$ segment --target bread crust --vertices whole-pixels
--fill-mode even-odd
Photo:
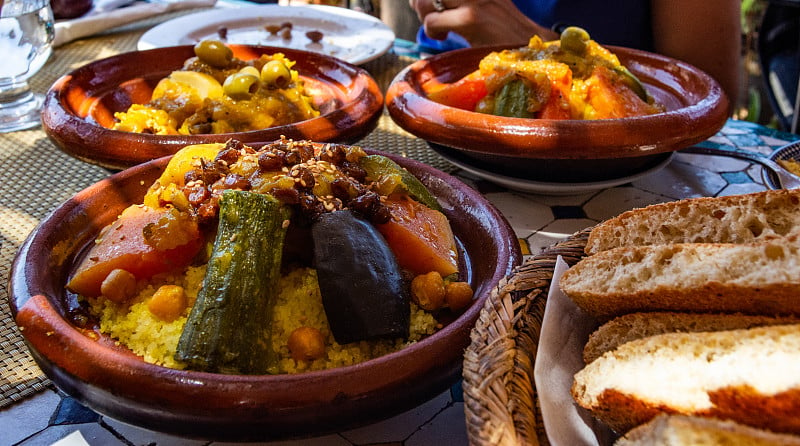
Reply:
[[[718,332],[683,333],[667,333],[629,342],[595,360],[575,375],[571,393],[576,403],[619,433],[624,433],[662,413],[721,418],[772,431],[800,435],[800,327],[800,323]],[[648,383],[653,377],[651,373],[675,378]],[[730,363],[738,364],[736,368],[727,368]]]
[[[776,317],[757,315],[747,315],[739,313],[692,313],[660,311],[646,313],[638,312],[623,315],[615,318],[604,324],[592,333],[583,350],[583,358],[586,365],[606,352],[611,351],[623,344],[630,341],[664,333],[677,332],[697,332],[718,331],[749,328],[761,326],[800,323],[800,317],[789,316],[785,317]]]
[[[601,322],[626,313],[658,311],[731,312],[740,312],[745,314],[774,316],[800,314],[800,284],[779,283],[748,287],[717,282],[709,282],[704,285],[690,288],[674,288],[662,286],[625,294],[584,291],[568,293],[569,297],[582,309]]]
[[[800,446],[800,437],[777,433],[745,425],[729,420],[693,416],[661,414],[650,421],[631,430],[615,442],[614,446],[674,446],[683,445],[756,446]]]
[[[589,255],[622,246],[679,243],[748,243],[758,240],[780,238],[800,232],[800,190],[768,190],[756,193],[718,197],[699,197],[652,205],[624,212],[595,226],[589,234],[585,250]]]
[[[677,410],[670,406],[647,401],[638,396],[622,393],[615,389],[607,389],[597,397],[597,406],[587,407],[595,417],[601,420],[617,433],[624,433],[639,425],[644,424],[661,414],[678,414],[725,419],[762,429],[796,435],[800,435],[800,388],[772,395],[761,395],[749,386],[729,386],[709,393],[714,406],[708,410],[694,411]]]
[[[559,282],[561,289],[582,309],[602,322],[623,314],[640,311],[741,312],[746,314],[781,315],[800,314],[800,268],[800,242],[794,237],[775,241],[767,241],[745,244],[699,244],[691,243],[626,247],[617,248],[586,257],[564,273]]]

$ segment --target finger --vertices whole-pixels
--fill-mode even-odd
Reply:
[[[442,13],[448,10],[454,9],[458,7],[458,0],[415,0],[415,9],[422,18],[432,13]]]
[[[439,14],[431,14],[425,17],[423,23],[426,35],[434,39],[445,39],[450,31],[456,32],[465,36],[470,33],[471,28],[464,25],[468,17],[467,12],[460,9],[451,9]]]

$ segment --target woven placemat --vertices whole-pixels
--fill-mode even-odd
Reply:
[[[0,272],[0,343],[0,409],[45,389],[49,382],[32,359],[11,315],[8,299],[7,278],[15,255],[20,245],[41,219],[57,206],[77,192],[107,176],[107,170],[81,162],[63,153],[52,144],[42,129],[0,134],[0,175],[4,180],[0,185]],[[102,35],[73,42],[57,49],[46,65],[30,82],[34,91],[43,93],[61,76],[91,61],[134,50],[141,34],[151,26],[187,12],[181,12],[137,23]],[[428,147],[427,143],[404,131],[384,112],[375,131],[357,143],[362,146],[401,155],[420,161],[447,172],[452,172],[455,168]],[[391,52],[362,66],[375,77],[384,92],[397,73],[416,59]]]

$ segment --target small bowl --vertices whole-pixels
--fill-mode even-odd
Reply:
[[[194,56],[193,45],[179,46],[126,53],[92,62],[58,79],[45,96],[42,114],[42,125],[51,140],[63,151],[81,160],[115,170],[119,170],[154,159],[173,154],[186,145],[209,142],[224,142],[233,138],[249,144],[267,143],[283,136],[296,140],[305,139],[321,142],[354,143],[370,133],[376,126],[383,109],[383,95],[375,80],[363,69],[327,55],[294,49],[230,44],[235,56],[246,61],[264,54],[282,53],[297,63],[294,67],[304,80],[307,88],[314,92],[314,99],[322,104],[320,117],[283,126],[238,133],[191,135],[153,135],[112,130],[115,112],[126,111],[132,103],[148,102],[155,84],[173,71],[181,68],[185,60]]]
[[[727,120],[728,100],[718,83],[705,73],[690,65],[667,57],[627,48],[609,47],[626,67],[640,79],[653,97],[666,107],[666,112],[640,117],[598,120],[551,120],[502,117],[468,111],[439,104],[426,97],[422,86],[434,80],[444,83],[452,82],[477,69],[480,60],[490,52],[517,47],[498,46],[461,49],[444,53],[413,63],[395,76],[386,94],[386,103],[390,116],[400,127],[427,141],[446,158],[455,158],[508,175],[543,181],[562,182],[579,182],[602,181],[629,175],[650,168],[668,158],[668,153],[707,139],[721,129]]]
[[[144,163],[111,176],[76,194],[46,217],[24,242],[13,264],[9,284],[10,308],[34,358],[43,371],[60,389],[100,413],[126,423],[179,436],[217,441],[260,441],[326,434],[373,422],[406,411],[444,391],[460,378],[463,351],[470,343],[469,334],[490,291],[522,261],[518,241],[504,217],[480,194],[451,176],[414,160],[389,156],[422,180],[438,199],[449,218],[462,253],[463,269],[476,294],[471,306],[435,334],[399,351],[352,366],[290,375],[228,375],[171,369],[147,363],[104,336],[93,340],[70,321],[77,304],[75,296],[65,290],[66,281],[80,254],[93,242],[101,228],[111,222],[130,203],[140,203],[147,188],[161,174],[169,157]]]
[[[769,157],[770,160],[777,163],[780,161],[791,161],[800,162],[800,140],[786,145],[774,151]],[[762,178],[767,186],[771,189],[779,189],[783,188],[781,181],[776,172],[766,168],[762,170]],[[786,175],[794,175],[795,177],[799,177],[798,175],[786,169]]]

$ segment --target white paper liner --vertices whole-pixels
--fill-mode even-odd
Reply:
[[[570,392],[574,375],[584,367],[582,352],[588,338],[597,325],[595,320],[580,310],[560,289],[558,285],[560,276],[569,268],[560,255],[557,259],[542,323],[534,370],[535,386],[548,439],[553,446],[602,446],[611,445],[617,436],[603,424],[592,417],[589,412],[575,404]]]
[[[96,0],[92,9],[84,15],[75,19],[58,21],[55,25],[55,37],[52,46],[57,47],[79,38],[93,35],[109,29],[169,12],[194,8],[211,7],[215,5],[216,0],[166,0],[146,2],[142,1],[137,1],[127,5],[117,0]]]

